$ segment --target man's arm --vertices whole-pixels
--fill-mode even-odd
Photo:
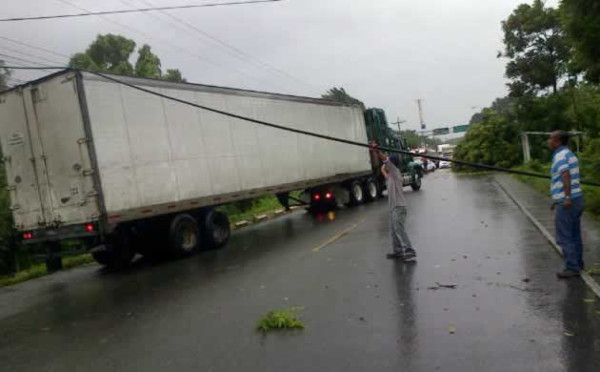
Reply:
[[[565,195],[564,207],[566,208],[570,208],[572,204],[571,201],[571,180],[570,171],[567,169],[561,173],[561,176],[563,184],[563,188]]]

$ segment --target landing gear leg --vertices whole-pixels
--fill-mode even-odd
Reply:
[[[62,269],[62,258],[60,254],[60,242],[51,242],[46,244],[47,255],[46,262],[46,267],[48,272],[54,272],[58,271]]]

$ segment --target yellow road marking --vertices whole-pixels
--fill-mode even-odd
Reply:
[[[367,218],[365,217],[360,220],[346,229],[342,231],[325,242],[317,246],[312,249],[313,252],[317,252],[323,248],[333,243],[343,237],[360,224]]]

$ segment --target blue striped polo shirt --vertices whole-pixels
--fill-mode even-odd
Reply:
[[[566,171],[570,171],[571,181],[571,197],[573,200],[582,196],[582,191],[580,187],[580,179],[579,162],[576,156],[571,152],[567,146],[562,146],[554,151],[552,160],[551,177],[551,194],[554,201],[558,203],[563,203],[565,198],[564,187],[561,174]]]

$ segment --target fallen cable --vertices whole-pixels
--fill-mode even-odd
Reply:
[[[34,67],[2,66],[2,68],[11,69],[24,69],[33,70],[50,69],[71,70],[79,72],[86,72],[100,77],[106,80],[114,82],[152,95],[207,111],[237,119],[273,128],[294,133],[305,135],[327,140],[356,146],[365,148],[382,150],[387,152],[415,156],[413,152],[381,146],[374,146],[370,144],[353,141],[288,127],[281,125],[251,118],[191,102],[128,83],[117,78],[98,72],[75,68],[66,67]],[[428,159],[440,161],[448,161],[463,166],[467,166],[473,168],[519,175],[544,179],[550,179],[550,176],[531,172],[504,168],[461,160],[449,159],[432,155],[418,154],[418,156]],[[579,184],[591,186],[600,187],[600,183],[581,180]],[[22,84],[27,85],[32,83]]]

